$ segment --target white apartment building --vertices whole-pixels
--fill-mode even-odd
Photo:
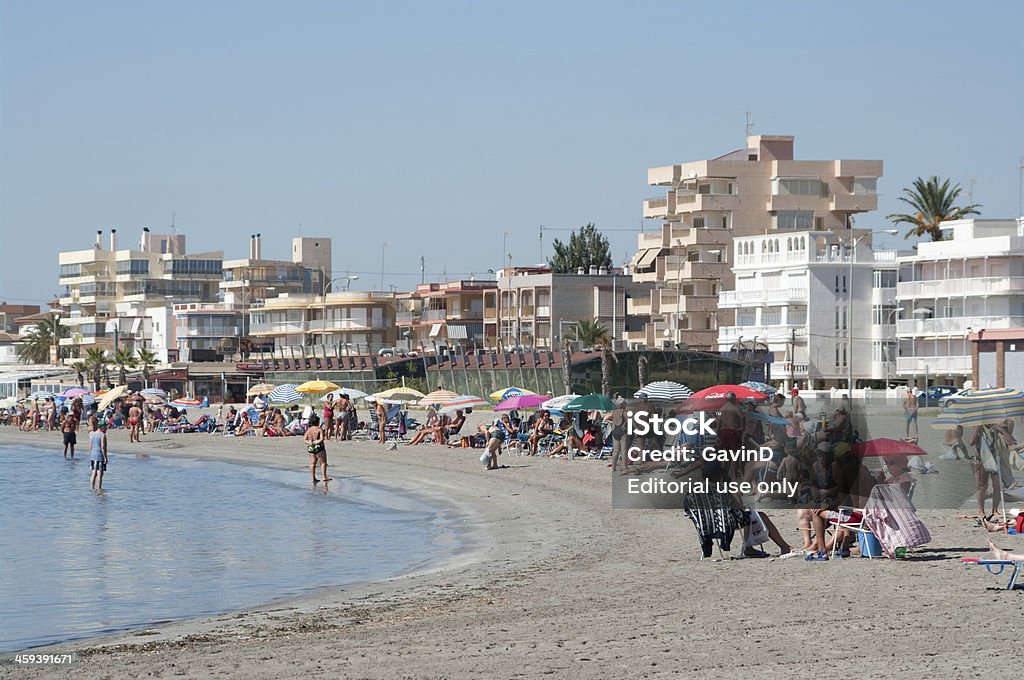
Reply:
[[[733,240],[731,255],[735,289],[720,292],[718,306],[735,314],[735,324],[718,328],[718,351],[734,352],[741,348],[765,347],[775,355],[767,378],[784,386],[817,389],[847,387],[851,370],[855,387],[882,387],[895,375],[895,340],[897,252],[872,250],[865,235],[857,243],[834,232],[811,230],[738,237]]]
[[[969,219],[946,222],[941,225],[946,240],[918,243],[917,254],[899,258],[898,306],[904,309],[895,329],[899,341],[898,374],[919,387],[929,384],[948,384],[960,387],[972,374],[972,351],[970,336],[986,330],[1024,329],[1024,218],[995,220]]]
[[[60,282],[66,289],[59,299],[61,323],[70,327],[70,336],[59,341],[81,354],[89,347],[112,349],[116,346],[148,349],[156,353],[160,362],[174,361],[176,350],[172,307],[175,302],[215,302],[222,273],[223,254],[219,252],[186,254],[186,237],[181,234],[157,234],[144,227],[137,248],[119,248],[117,230],[111,230],[108,249],[103,247],[102,232],[98,232],[92,248],[59,253]]]

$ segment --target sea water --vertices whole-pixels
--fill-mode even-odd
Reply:
[[[334,482],[313,486],[303,465],[309,457],[296,454],[296,471],[156,456],[111,454],[102,493],[90,492],[88,452],[80,452],[74,461],[66,461],[58,450],[6,445],[0,449],[0,652],[97,636],[174,620],[214,615],[313,592],[318,589],[388,578],[445,558],[459,547],[452,516],[432,505],[344,475],[344,458],[335,453]]]

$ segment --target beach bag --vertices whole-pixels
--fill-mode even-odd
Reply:
[[[758,512],[754,509],[750,509],[750,528],[748,536],[744,542],[744,547],[751,547],[763,544],[769,540],[768,532]]]
[[[1024,512],[1022,512],[1017,515],[1012,527],[1018,534],[1024,534]]]

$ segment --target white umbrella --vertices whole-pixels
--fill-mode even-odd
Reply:
[[[633,395],[638,399],[640,394],[646,394],[650,401],[666,403],[676,403],[681,402],[692,395],[693,391],[685,385],[672,381],[658,381],[647,384]]]
[[[569,403],[580,396],[576,394],[568,394],[566,395],[562,395],[548,400],[541,404],[541,408],[547,410],[556,410],[560,411]]]
[[[342,387],[341,389],[335,390],[324,395],[320,400],[322,402],[326,402],[328,395],[334,399],[336,399],[342,394],[347,394],[350,399],[354,400],[367,397],[369,394],[357,389],[353,388]]]
[[[296,385],[292,384],[283,384],[274,388],[267,396],[267,400],[272,404],[288,404],[300,401],[303,395],[296,390]]]

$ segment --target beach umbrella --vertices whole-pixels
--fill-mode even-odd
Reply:
[[[793,424],[784,418],[774,416],[755,410],[753,411],[747,411],[746,415],[756,420],[767,422],[770,424],[781,426],[789,426]]]
[[[773,395],[777,392],[776,388],[766,383],[754,381],[748,381],[740,384],[741,387],[746,387],[756,391],[761,392],[769,396]]]
[[[16,399],[13,397],[6,397],[0,401],[0,408],[13,408],[17,403]]]
[[[863,442],[859,442],[853,445],[853,453],[860,458],[875,457],[887,458],[892,457],[927,456],[927,451],[910,442],[886,438],[877,438]]]
[[[99,402],[98,406],[99,410],[104,410],[117,399],[125,395],[128,391],[127,385],[120,385],[105,392]],[[84,394],[83,396],[83,405],[86,405]]]
[[[32,393],[28,396],[28,400],[39,401],[55,398],[58,395],[49,391],[41,390]]]
[[[494,410],[497,411],[506,411],[538,408],[547,400],[546,396],[534,394],[525,394],[507,398],[497,405]]]
[[[387,399],[402,401],[417,401],[425,397],[425,394],[410,387],[396,387],[373,394],[373,397],[378,400],[389,400]]]
[[[657,381],[648,384],[634,394],[634,398],[640,398],[640,394],[646,394],[649,400],[654,402],[671,403],[676,403],[681,402],[692,395],[693,391],[685,385],[672,381]]]
[[[79,386],[74,386],[66,389],[60,394],[67,398],[72,398],[86,394],[90,393],[86,388]]]
[[[489,398],[494,401],[502,401],[515,396],[530,395],[535,394],[535,393],[524,388],[516,387],[507,387],[495,391],[490,394]]]
[[[339,389],[338,385],[330,381],[321,380],[320,379],[305,382],[299,385],[295,388],[297,392],[308,394],[321,394]]]
[[[166,401],[168,397],[168,393],[160,388],[148,388],[140,391],[139,393],[148,400],[150,398],[157,398],[161,400]]]
[[[972,390],[960,396],[932,421],[932,427],[936,429],[955,429],[956,425],[971,426],[999,423],[1007,419],[1024,417],[1024,393],[1019,390],[1007,388],[986,388],[977,390]]]
[[[463,410],[471,408],[490,408],[492,404],[488,401],[479,397],[471,395],[459,395],[444,404],[438,411],[442,413],[450,413],[459,410]]]
[[[182,397],[168,402],[169,405],[179,408],[206,408],[209,404],[207,396],[201,400],[193,398]]]
[[[726,394],[733,391],[738,401],[753,399],[757,401],[765,400],[769,397],[762,392],[738,385],[725,384],[707,388],[699,391],[687,399],[684,405],[684,410],[691,410],[718,411],[726,401]]]
[[[363,398],[370,396],[369,394],[355,388],[341,387],[330,392],[322,396],[320,400],[322,402],[326,402],[328,398],[336,399],[345,393],[352,400]]]
[[[271,393],[274,389],[275,385],[267,383],[260,383],[249,388],[246,393],[246,396],[264,396]]]
[[[83,406],[87,407],[92,405],[92,404],[96,403],[96,397],[92,394],[87,392],[81,396]]]
[[[594,410],[605,411],[611,411],[615,409],[615,405],[607,396],[597,393],[592,393],[575,398],[570,402],[561,410],[570,411]]]
[[[541,404],[541,408],[548,410],[562,410],[569,403],[580,396],[575,394],[567,394],[549,399]]]
[[[287,383],[275,387],[267,396],[267,400],[272,404],[288,404],[297,402],[302,398],[302,394],[296,390],[296,385]]]
[[[449,390],[445,390],[436,390],[426,395],[421,399],[419,401],[419,406],[442,405],[453,399],[459,397],[458,393]]]

